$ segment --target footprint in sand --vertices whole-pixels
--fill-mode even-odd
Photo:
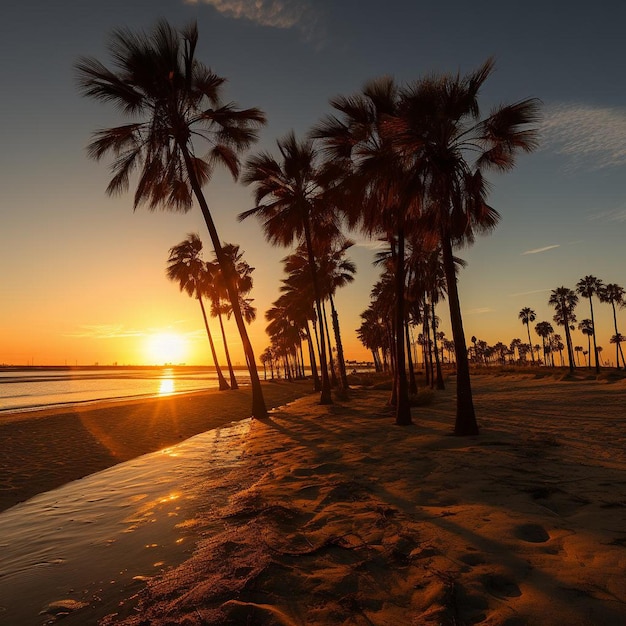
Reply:
[[[543,543],[548,541],[550,537],[546,530],[541,525],[529,523],[517,526],[514,530],[514,533],[517,538],[531,543]]]
[[[522,595],[521,591],[515,582],[505,576],[498,574],[489,574],[482,577],[481,580],[487,592],[492,595],[499,598],[505,598],[518,597]]]

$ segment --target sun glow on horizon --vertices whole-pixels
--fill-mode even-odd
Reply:
[[[169,364],[181,364],[186,361],[189,350],[187,339],[179,334],[173,333],[156,333],[147,338],[145,346],[145,351],[146,357],[150,364],[160,365]]]

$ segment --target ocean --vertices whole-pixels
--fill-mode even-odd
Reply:
[[[99,401],[113,401],[133,398],[159,396],[218,388],[217,378],[214,368],[185,366],[167,367],[44,367],[0,368],[0,417],[3,412],[28,411],[51,407]],[[248,371],[238,369],[235,373],[239,384],[244,385],[249,383]],[[226,370],[224,374],[228,378]]]

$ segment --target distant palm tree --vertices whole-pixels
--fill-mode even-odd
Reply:
[[[578,297],[574,291],[565,287],[559,287],[551,292],[549,300],[549,304],[555,308],[556,313],[554,317],[555,322],[563,326],[565,333],[570,373],[573,373],[575,366],[573,356],[573,347],[571,338],[570,327],[572,323],[576,321],[574,310],[578,302]]]
[[[551,324],[547,321],[543,321],[536,324],[535,329],[536,334],[542,338],[542,342],[544,358],[544,364],[547,365],[545,357],[548,353],[546,349],[546,339],[550,337],[553,334],[554,330]]]
[[[613,312],[614,325],[616,341],[614,342],[616,346],[616,366],[619,371],[620,367],[620,354],[621,356],[623,365],[626,369],[626,361],[624,361],[624,357],[621,346],[622,341],[618,338],[622,336],[621,335],[618,330],[616,314],[616,304],[623,307],[625,303],[624,297],[626,292],[622,287],[616,284],[610,283],[602,288],[598,294],[601,302],[611,304]]]
[[[218,380],[220,390],[228,390],[229,386],[224,377],[218,362],[214,344],[202,298],[207,281],[207,272],[205,263],[201,260],[202,243],[198,235],[193,232],[181,243],[171,248],[166,272],[169,279],[179,283],[180,290],[197,299],[200,305]]]
[[[226,262],[217,230],[202,188],[210,179],[216,164],[225,165],[236,180],[239,170],[239,154],[257,140],[256,129],[265,122],[265,115],[257,108],[242,110],[231,104],[220,103],[220,91],[225,79],[215,74],[195,57],[198,35],[196,23],[179,32],[163,19],[149,35],[122,29],[113,32],[109,46],[115,67],[112,71],[96,59],[83,58],[76,65],[81,91],[85,96],[116,105],[121,112],[133,120],[128,124],[98,131],[88,149],[89,155],[97,160],[108,154],[113,154],[113,176],[106,190],[110,195],[128,190],[132,174],[139,175],[133,206],[146,203],[150,209],[162,208],[186,212],[192,207],[194,196],[200,207],[220,266],[225,269]],[[252,417],[265,418],[267,413],[253,350],[239,306],[233,282],[229,277],[227,286],[250,374],[252,390]],[[206,157],[197,157],[194,142],[203,142],[209,146],[201,148]]]
[[[575,345],[574,350],[576,354],[576,361],[578,366],[580,366],[579,359],[579,353],[584,351],[584,348],[581,346],[576,346]]]
[[[592,320],[587,318],[582,320],[578,325],[578,329],[588,338],[588,347],[587,354],[589,355],[588,362],[588,367],[591,368],[591,344],[590,346],[591,337],[594,333],[594,329]],[[598,360],[596,346],[594,342],[594,352],[596,352],[596,357],[595,362],[599,371],[599,364]]]
[[[532,348],[532,343],[530,335],[530,330],[529,326],[531,322],[534,322],[536,318],[536,314],[534,310],[529,307],[524,307],[519,313],[518,317],[527,327],[528,340],[529,342],[532,362],[535,363],[534,354]]]
[[[595,357],[595,363],[596,373],[599,373],[599,365],[596,345],[595,322],[592,297],[595,295],[599,297],[600,293],[604,286],[601,280],[592,275],[588,275],[579,280],[576,286],[576,291],[583,297],[588,298],[590,307],[591,321],[591,326]]]

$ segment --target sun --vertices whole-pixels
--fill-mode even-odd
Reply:
[[[171,364],[181,364],[185,361],[188,350],[187,341],[183,336],[173,333],[157,333],[148,337],[146,344],[146,352],[149,363],[158,365]]]

